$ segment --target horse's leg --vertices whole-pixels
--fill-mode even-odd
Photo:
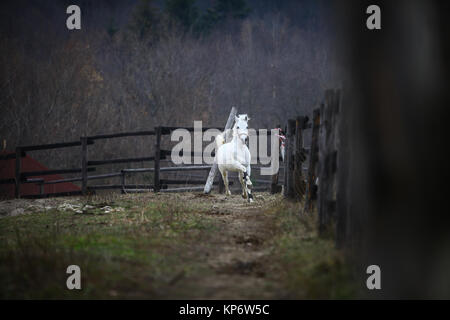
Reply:
[[[239,173],[243,175],[241,183],[242,184],[243,192],[243,197],[248,199],[249,202],[253,202],[253,195],[252,197],[250,188],[252,184],[249,178],[248,172],[250,171],[250,164],[246,167],[239,163],[235,163],[235,166],[239,169]]]
[[[246,180],[247,185],[252,186],[252,183],[250,179],[251,171],[251,167],[249,163],[246,169],[247,177],[247,182]]]
[[[242,197],[245,199],[247,199],[248,196],[246,190],[247,192],[246,184],[243,177],[244,175],[245,174],[241,171],[239,171],[239,179],[241,183],[242,187]]]
[[[231,193],[229,189],[228,174],[226,170],[222,170],[224,171],[221,171],[222,177],[224,183],[225,189],[225,194],[227,195],[231,195]]]
[[[250,175],[251,170],[250,165],[250,163],[247,167],[246,172],[244,172],[243,177],[245,183],[245,187],[248,195],[248,202],[253,202],[253,196],[251,192],[252,182],[251,184]]]

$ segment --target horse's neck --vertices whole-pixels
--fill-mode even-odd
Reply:
[[[241,147],[245,146],[245,143],[239,138],[237,134],[236,133],[233,137],[233,138],[232,142],[236,144]]]

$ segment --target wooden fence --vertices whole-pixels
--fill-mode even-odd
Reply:
[[[347,171],[348,165],[344,160],[341,141],[343,136],[340,114],[341,94],[339,90],[326,90],[324,101],[319,108],[313,111],[312,124],[307,124],[307,117],[299,117],[295,120],[289,120],[287,124],[286,137],[286,164],[284,190],[285,197],[298,200],[305,201],[302,210],[302,214],[310,214],[317,209],[319,230],[321,234],[334,231],[337,245],[341,246],[344,241],[346,232],[348,204],[346,191],[348,187]],[[305,148],[302,144],[302,136],[308,128],[312,128],[310,148]],[[299,170],[307,159],[306,177],[302,174],[304,170]]]
[[[81,137],[79,141],[29,146],[20,146],[16,148],[16,154],[5,156],[5,160],[15,158],[15,179],[1,179],[0,184],[15,184],[15,198],[22,197],[20,190],[22,183],[34,183],[39,185],[40,193],[36,195],[30,195],[24,196],[32,198],[87,194],[100,190],[106,190],[119,189],[122,193],[151,191],[158,192],[171,192],[198,191],[203,190],[206,179],[206,175],[203,179],[165,179],[160,177],[162,172],[189,172],[202,171],[206,173],[211,171],[212,165],[189,165],[161,167],[161,160],[166,160],[172,151],[162,149],[161,144],[162,135],[170,135],[175,129],[183,129],[193,132],[194,128],[186,127],[182,128],[178,127],[160,126],[149,131],[127,132]],[[140,157],[105,159],[90,159],[88,150],[95,145],[96,140],[112,139],[138,136],[154,136],[154,154]],[[37,150],[44,150],[64,148],[80,147],[81,164],[79,168],[61,169],[54,169],[42,171],[32,171],[22,172],[21,167],[21,159],[29,152]],[[110,164],[138,163],[143,162],[153,162],[153,166],[141,168],[127,168],[114,172],[92,175],[88,173],[96,171],[97,167]],[[68,182],[81,182],[81,191],[51,193],[44,193],[44,185],[64,183]],[[153,184],[127,184],[127,176],[147,172],[153,172]],[[80,173],[81,176],[47,181],[42,178],[32,178],[45,175],[56,174],[67,174],[70,173]],[[110,178],[118,178],[120,183],[112,184],[89,184],[90,181],[107,179]],[[255,190],[267,189],[271,187],[273,180],[257,180],[259,186]],[[222,186],[220,178],[212,184]],[[199,156],[191,151],[190,156]],[[184,184],[184,187],[169,187]],[[205,131],[213,128],[201,128]],[[258,165],[251,168],[260,168]],[[234,185],[232,180],[229,185]]]

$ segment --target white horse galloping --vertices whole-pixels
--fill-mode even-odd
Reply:
[[[239,177],[242,187],[242,195],[244,199],[248,199],[249,202],[253,202],[253,197],[251,193],[251,188],[252,184],[250,180],[251,166],[250,168],[251,158],[251,154],[246,144],[246,140],[248,137],[248,121],[250,120],[246,114],[235,117],[235,124],[232,130],[233,134],[231,142],[225,143],[225,138],[226,132],[220,134],[216,137],[217,153],[216,160],[224,182],[226,195],[231,195],[228,183],[228,171],[239,172]]]

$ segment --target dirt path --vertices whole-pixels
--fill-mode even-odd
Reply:
[[[280,298],[283,292],[275,278],[276,274],[272,273],[270,261],[271,249],[269,242],[273,234],[273,216],[266,214],[265,209],[276,197],[266,194],[261,194],[256,197],[256,202],[252,204],[245,203],[239,195],[228,197],[221,195],[204,196],[203,201],[212,203],[211,211],[205,213],[220,226],[220,231],[213,235],[210,243],[200,250],[201,254],[205,256],[205,264],[207,268],[204,274],[179,281],[176,287],[179,295],[197,299],[271,299]]]

